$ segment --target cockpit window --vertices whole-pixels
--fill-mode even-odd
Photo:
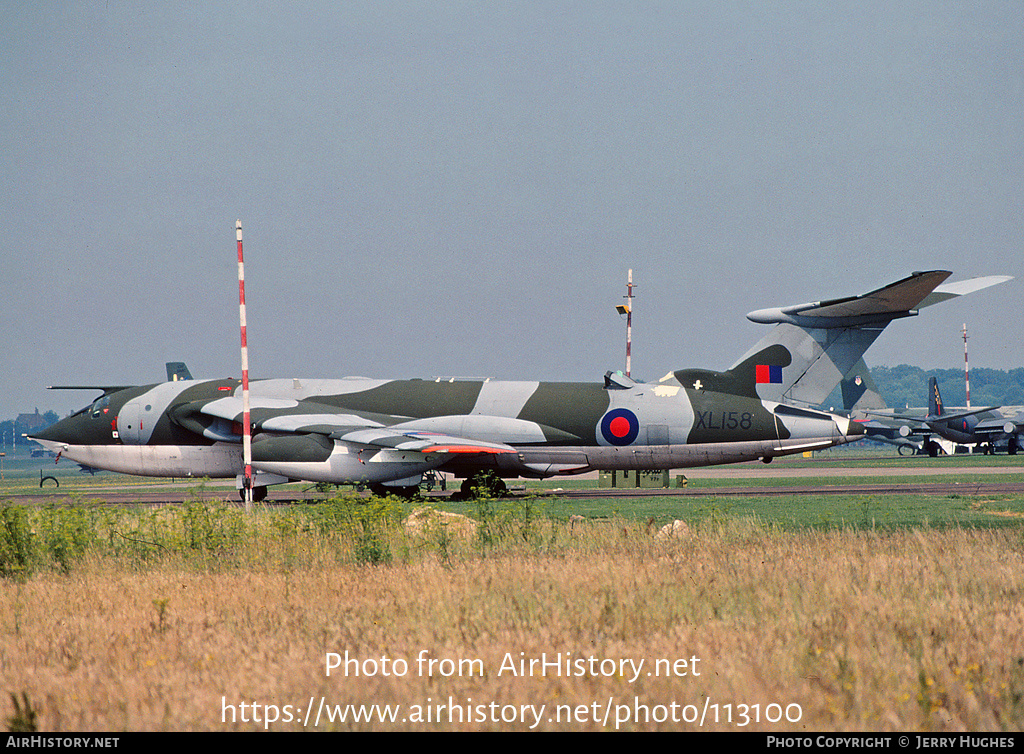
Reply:
[[[110,400],[109,396],[105,395],[95,401],[90,408],[90,416],[93,418],[98,418],[104,416],[107,412],[109,408]]]

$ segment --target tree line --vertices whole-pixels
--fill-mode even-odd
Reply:
[[[27,414],[33,417],[33,422],[31,426],[18,418],[0,421],[0,446],[9,447],[12,442],[19,446],[32,444],[24,435],[32,431],[38,431],[45,426],[47,427],[59,421],[58,413],[50,410],[38,415],[45,424],[37,424],[36,415]]]
[[[900,365],[893,367],[871,367],[871,375],[887,405],[894,408],[915,407],[926,407],[928,403],[928,379],[933,376],[937,379],[943,402],[947,406],[965,406],[967,401],[964,369],[946,369],[924,370],[916,366]],[[971,407],[981,407],[989,405],[1010,406],[1024,406],[1024,368],[1017,368],[1007,371],[988,368],[971,368],[969,373]]]

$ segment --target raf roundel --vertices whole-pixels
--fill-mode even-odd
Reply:
[[[600,427],[602,437],[610,444],[619,446],[631,444],[637,438],[639,431],[639,422],[635,414],[628,409],[620,408],[608,412],[602,419]]]

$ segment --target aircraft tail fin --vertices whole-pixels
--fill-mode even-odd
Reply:
[[[941,396],[937,380],[934,376],[929,378],[929,416],[934,417],[938,417],[942,416],[944,412],[943,407],[943,402]]]
[[[187,366],[184,362],[167,362],[166,367],[167,377],[168,381],[192,380],[193,378]]]
[[[920,308],[985,288],[1011,279],[1005,276],[973,279],[950,285],[942,285],[952,272],[936,270],[914,273],[903,279],[862,295],[806,303],[793,306],[758,310],[746,315],[752,321],[776,326],[729,370],[755,367],[757,395],[764,399],[812,407],[818,405],[856,368],[864,353],[892,320],[917,315]]]
[[[852,415],[859,415],[869,411],[887,408],[885,401],[880,394],[879,390],[871,375],[870,370],[861,357],[851,371],[847,373],[840,384],[844,410],[848,411]]]

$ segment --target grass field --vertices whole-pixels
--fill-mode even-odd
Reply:
[[[321,504],[258,508],[248,517],[234,504],[192,499],[181,505],[139,509],[92,504],[89,488],[120,476],[61,483],[74,497],[44,493],[36,505],[0,506],[0,717],[9,729],[33,726],[40,730],[517,730],[1020,731],[1024,723],[1024,495],[797,495],[744,496],[645,497],[623,501],[537,497],[440,504],[429,516],[411,516],[415,503],[341,495]],[[958,476],[994,461],[955,458]],[[4,491],[33,481],[31,468],[20,481],[5,480]],[[660,530],[674,521],[684,521],[667,537]],[[1006,463],[1008,480],[1021,467]]]

